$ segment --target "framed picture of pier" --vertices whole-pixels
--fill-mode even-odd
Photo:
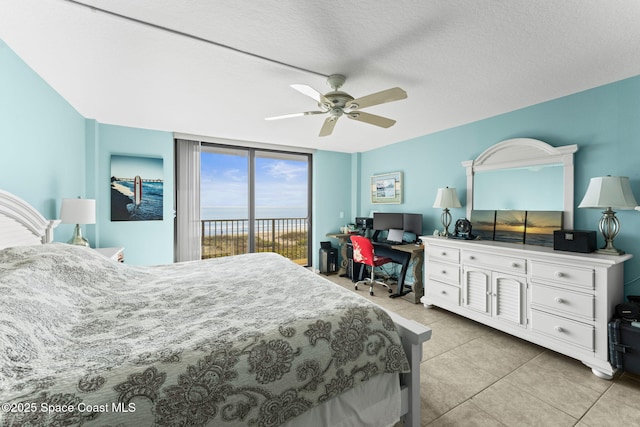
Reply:
[[[378,175],[371,176],[371,203],[376,204],[402,204],[402,171]]]
[[[163,158],[117,155],[111,155],[111,175],[110,180],[111,202],[111,221],[136,221],[163,220]]]

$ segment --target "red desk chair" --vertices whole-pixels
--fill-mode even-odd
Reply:
[[[369,294],[374,296],[373,289],[373,284],[376,283],[382,285],[387,288],[389,293],[393,291],[386,283],[376,280],[374,276],[374,267],[380,266],[387,263],[392,262],[392,259],[387,257],[380,257],[375,255],[373,245],[368,238],[361,236],[351,236],[351,240],[353,247],[353,261],[362,264],[368,265],[370,269],[370,278],[360,281],[355,284],[355,289],[358,290],[358,284],[367,283],[370,285]]]

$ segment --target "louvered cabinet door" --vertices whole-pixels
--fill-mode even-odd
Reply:
[[[492,274],[492,281],[493,315],[500,320],[517,324],[522,326],[526,326],[526,278],[494,272]]]
[[[491,275],[488,271],[472,268],[464,268],[463,294],[464,296],[463,305],[464,307],[487,314],[491,314]]]

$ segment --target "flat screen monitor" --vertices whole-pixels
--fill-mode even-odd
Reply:
[[[403,214],[403,227],[402,227],[405,232],[409,232],[414,233],[419,237],[422,233],[422,229],[423,223],[422,214],[411,214],[405,213],[407,214]]]
[[[373,229],[376,230],[403,229],[403,213],[386,213],[374,212],[373,221]]]

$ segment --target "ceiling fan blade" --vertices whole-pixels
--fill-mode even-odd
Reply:
[[[350,113],[345,113],[345,115],[351,119],[382,127],[384,128],[388,128],[394,125],[396,121],[388,118],[360,111],[355,111]]]
[[[295,113],[283,115],[270,117],[266,117],[265,120],[276,120],[289,118],[298,117],[309,115],[323,114],[327,114],[326,113],[325,111],[309,111],[305,112]]]
[[[320,131],[319,136],[322,137],[330,135],[333,131],[334,128],[337,121],[337,117],[334,117],[330,116],[325,120],[323,125]]]
[[[395,101],[407,98],[407,94],[403,89],[396,87],[389,89],[383,91],[368,95],[353,100],[346,103],[345,107],[350,108],[359,109],[394,101]]]
[[[324,104],[333,105],[326,97],[319,92],[307,85],[299,84],[292,84],[289,86],[296,90],[305,95],[310,97],[320,104]]]

